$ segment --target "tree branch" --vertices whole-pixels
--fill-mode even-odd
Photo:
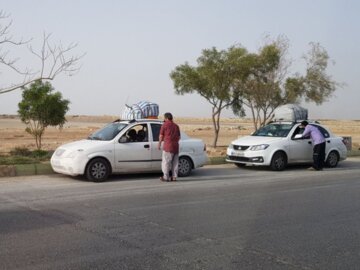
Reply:
[[[17,41],[12,38],[9,34],[12,21],[2,25],[1,20],[7,19],[10,17],[4,12],[0,10],[0,64],[4,65],[9,72],[13,72],[21,76],[22,76],[22,82],[14,83],[8,86],[0,87],[0,94],[2,94],[10,92],[28,85],[37,80],[53,80],[58,76],[63,73],[69,76],[75,75],[81,68],[80,60],[85,56],[85,53],[80,55],[68,55],[77,47],[77,43],[71,43],[67,46],[63,47],[60,41],[60,45],[51,45],[50,42],[51,34],[43,33],[42,44],[40,50],[35,50],[31,44],[28,45],[28,49],[31,55],[32,55],[39,60],[39,68],[33,72],[27,66],[23,71],[14,64],[19,62],[20,58],[9,59],[9,49],[4,46],[8,46],[13,49],[19,46],[30,43],[31,39],[25,41],[21,39]]]

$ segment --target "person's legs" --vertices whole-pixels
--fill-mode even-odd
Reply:
[[[172,179],[175,180],[178,176],[178,171],[179,159],[179,155],[177,154],[173,154],[172,161]]]
[[[169,173],[171,169],[172,154],[168,152],[163,151],[162,156],[162,165],[163,179],[165,180],[169,180]]]
[[[325,154],[326,146],[326,142],[322,142],[324,143],[319,144],[319,149],[320,147],[319,154],[319,169],[323,169],[323,168],[325,164]]]
[[[316,144],[313,149],[313,166],[316,170],[320,170],[324,167],[323,166],[322,164],[325,162],[323,161],[324,157],[322,157],[321,151],[324,146],[324,144],[320,143],[322,144]]]

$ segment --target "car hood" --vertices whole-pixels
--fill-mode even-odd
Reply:
[[[65,144],[62,145],[58,147],[58,149],[62,149],[68,151],[75,151],[80,150],[80,149],[85,151],[91,149],[104,146],[105,144],[109,144],[109,141],[91,140],[84,139],[82,140],[76,141]]]
[[[232,144],[237,145],[244,145],[248,146],[253,145],[268,144],[286,139],[283,137],[274,137],[256,136],[244,136],[246,137],[242,137],[233,141],[232,140]]]

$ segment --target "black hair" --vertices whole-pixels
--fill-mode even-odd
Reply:
[[[173,117],[171,113],[169,112],[168,112],[164,114],[164,118],[169,120],[172,121],[173,119]]]
[[[301,122],[301,126],[302,125],[306,127],[308,124],[308,122],[304,120],[304,121]]]

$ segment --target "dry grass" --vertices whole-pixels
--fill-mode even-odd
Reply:
[[[210,118],[176,118],[175,122],[179,124],[180,128],[192,137],[202,139],[208,146],[208,152],[210,156],[224,155],[226,146],[234,139],[240,136],[248,135],[253,132],[253,127],[250,119],[233,119],[227,118],[221,119],[221,126],[220,135],[218,141],[218,148],[214,149],[209,146],[213,144],[213,126]],[[68,121],[62,130],[51,127],[46,130],[43,139],[43,150],[53,150],[61,144],[72,141],[85,138],[106,123],[116,120],[116,116],[105,116],[67,116]],[[35,142],[33,138],[25,132],[25,126],[17,116],[2,115],[0,118],[0,136],[1,140],[0,147],[0,154],[5,154],[16,147],[25,147],[31,149],[35,149]],[[331,129],[334,134],[341,136],[352,136],[352,149],[359,149],[360,145],[360,121],[354,120],[322,120],[321,123]]]

